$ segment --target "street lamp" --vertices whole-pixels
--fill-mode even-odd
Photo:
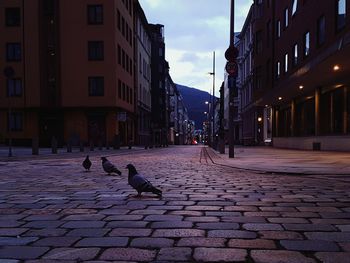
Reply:
[[[208,73],[213,76],[212,92],[212,96],[213,95],[211,99],[212,103],[211,115],[212,129],[212,143],[211,147],[214,148],[215,148],[215,146],[214,142],[215,138],[214,133],[215,135],[215,51],[213,51],[213,71]]]

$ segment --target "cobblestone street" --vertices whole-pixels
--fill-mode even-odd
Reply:
[[[198,146],[160,149],[140,150],[132,154],[112,155],[107,158],[122,171],[122,176],[108,176],[103,172],[99,156],[90,157],[93,163],[91,172],[85,172],[81,165],[85,156],[26,160],[0,163],[0,262],[125,262],[264,262],[268,263],[281,262],[299,263],[310,262],[350,262],[350,184],[348,176],[310,175],[278,175],[239,170],[213,163],[205,148]],[[130,162],[155,185],[163,190],[163,197],[159,198],[151,194],[143,194],[141,198],[136,197],[137,192],[127,184],[127,171],[124,167]]]

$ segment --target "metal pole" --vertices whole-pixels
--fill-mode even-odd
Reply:
[[[228,137],[229,145],[229,158],[234,158],[234,107],[234,92],[236,88],[236,77],[233,77],[233,81],[232,85],[229,89],[229,139]],[[231,0],[231,4],[230,23],[230,46],[234,46],[234,0]],[[229,81],[229,85],[231,84]]]
[[[215,148],[215,135],[216,137],[215,128],[215,50],[213,53],[213,69],[212,73],[213,79],[213,88],[212,105],[212,148]]]
[[[10,94],[9,99],[9,106],[8,110],[9,118],[8,116],[9,120],[9,129],[8,133],[9,137],[9,148],[8,157],[12,157],[13,156],[12,151],[12,112],[10,102],[11,99],[10,98],[12,95],[13,94]],[[11,92],[10,90],[9,92]]]

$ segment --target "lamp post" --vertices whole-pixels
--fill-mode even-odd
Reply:
[[[211,142],[212,142],[211,147],[214,148],[215,148],[215,142],[214,144],[215,136],[215,51],[213,51],[213,71],[208,73],[213,76],[212,92],[211,105],[212,106],[211,111],[211,120],[210,120],[212,124],[211,126],[212,132],[211,137],[212,135]]]
[[[8,114],[9,122],[8,120],[9,126],[8,133],[9,139],[8,137],[9,143],[9,148],[8,157],[12,157],[12,118],[11,103],[10,103],[12,95],[12,91],[9,89],[8,92]],[[14,69],[10,66],[8,66],[4,68],[3,72],[5,76],[7,79],[8,85],[7,87],[9,88],[9,84],[10,79],[12,79],[15,73]]]
[[[228,78],[229,98],[229,139],[228,137],[229,145],[229,158],[234,158],[234,99],[238,94],[236,84],[236,79],[238,71],[238,66],[236,60],[238,55],[238,51],[234,44],[234,0],[231,0],[230,28],[230,43],[229,48],[225,51],[225,56],[228,61],[225,68],[228,74],[229,74]]]

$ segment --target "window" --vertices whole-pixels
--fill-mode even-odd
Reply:
[[[21,44],[19,43],[7,43],[6,48],[7,46],[7,61],[21,61]]]
[[[89,80],[89,96],[104,96],[104,77],[89,77],[88,82]]]
[[[92,61],[104,60],[104,42],[102,41],[89,41],[88,44],[88,59]]]
[[[285,72],[286,74],[288,71],[288,53],[286,53],[285,56],[285,62],[284,60],[285,64],[284,62],[285,68],[284,66]]]
[[[309,54],[310,52],[310,33],[308,32],[304,34],[304,55],[306,58]]]
[[[21,97],[22,95],[22,80],[20,79],[8,79],[7,82],[7,96],[10,97]]]
[[[276,77],[279,78],[280,76],[281,70],[280,72],[281,69],[279,60],[276,64]]]
[[[281,21],[279,20],[277,21],[276,30],[277,38],[280,38],[281,34]]]
[[[284,28],[287,28],[289,24],[289,11],[287,7],[284,12]]]
[[[11,112],[8,119],[8,130],[11,131],[22,131],[23,129],[23,113],[21,112]]]
[[[325,16],[323,15],[318,19],[317,24],[317,42],[318,46],[321,46],[325,41],[326,36],[325,29],[326,31]]]
[[[117,26],[119,30],[120,32],[121,30],[121,15],[119,10],[117,10]]]
[[[89,24],[103,24],[103,6],[101,5],[88,5],[87,9],[88,23]]]
[[[294,16],[297,10],[298,4],[298,0],[293,0],[292,9],[292,16]]]
[[[346,1],[344,0],[337,0],[337,18],[336,16],[337,24],[337,30],[341,30],[345,25],[346,21]]]
[[[293,47],[293,66],[297,65],[298,61],[298,44],[295,44]]]
[[[21,19],[20,8],[6,8],[5,11],[5,22],[6,26],[10,26],[8,27],[15,26],[20,26]]]

